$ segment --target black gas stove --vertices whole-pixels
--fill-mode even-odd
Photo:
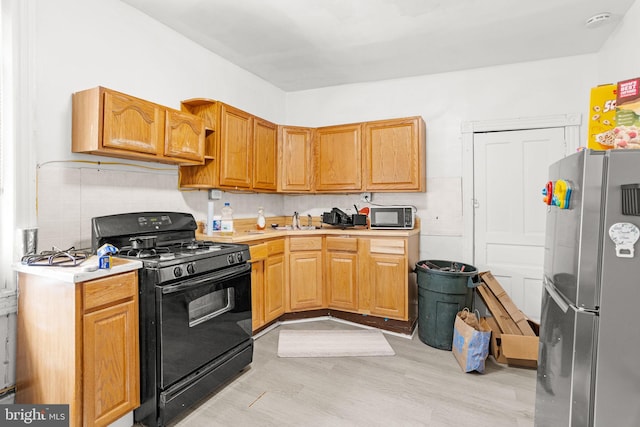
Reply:
[[[112,244],[119,249],[118,257],[141,260],[145,268],[158,270],[158,284],[247,263],[250,257],[248,245],[195,240],[196,221],[191,214],[170,212],[144,212],[122,214],[92,218],[92,251],[96,252],[98,248],[106,243]]]
[[[134,421],[152,427],[163,426],[230,380],[251,363],[253,351],[251,315],[251,269],[248,245],[195,240],[196,221],[191,214],[172,212],[140,212],[92,218],[92,252],[108,243],[118,249],[117,257],[140,260],[143,266],[139,273],[140,377],[141,406],[134,411]]]

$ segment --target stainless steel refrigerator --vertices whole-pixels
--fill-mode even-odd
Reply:
[[[571,155],[551,165],[546,192],[550,193],[546,226],[544,272],[535,412],[535,427],[581,426],[640,426],[640,248],[636,242],[640,234],[640,150],[620,150],[598,151],[586,150]]]

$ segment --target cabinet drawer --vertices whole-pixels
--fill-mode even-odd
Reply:
[[[326,237],[326,244],[327,250],[332,251],[357,252],[358,248],[358,238],[340,237]]]
[[[256,261],[267,258],[268,252],[267,244],[265,243],[259,243],[261,244],[256,244],[252,245],[249,247],[251,259],[251,261]]]
[[[84,283],[83,295],[84,309],[85,312],[94,308],[108,304],[115,301],[133,297],[137,294],[137,271],[107,277],[90,281]]]
[[[290,237],[290,251],[320,250],[322,249],[322,237]]]
[[[275,240],[267,242],[267,251],[269,256],[282,253],[284,252],[284,239],[278,239],[280,240]]]
[[[405,241],[401,239],[371,239],[370,244],[370,253],[392,254],[405,255]]]

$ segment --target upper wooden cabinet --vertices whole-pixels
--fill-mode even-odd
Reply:
[[[98,87],[72,94],[72,151],[78,153],[86,153],[138,160],[152,161],[175,164],[202,164],[204,157],[204,125],[201,119],[172,109],[102,87]]]
[[[182,109],[202,118],[206,126],[205,163],[201,166],[180,167],[180,188],[215,188],[239,190],[257,190],[263,192],[277,191],[277,125],[231,106],[217,101],[204,99],[193,99],[182,102]]]
[[[221,187],[236,189],[251,189],[253,159],[252,140],[252,117],[249,113],[219,102],[219,125],[217,130],[220,149],[219,160],[220,158],[219,181]]]
[[[358,191],[362,190],[362,124],[357,124],[323,127],[316,130],[315,145],[315,190],[320,191],[346,191],[351,190]]]
[[[253,174],[252,185],[254,190],[273,191],[277,191],[277,169],[278,157],[277,134],[277,126],[272,123],[254,116],[253,123]]]
[[[201,118],[205,124],[205,165],[180,167],[180,188],[215,188],[267,192],[292,193],[349,193],[366,191],[385,192],[420,192],[426,189],[425,157],[426,153],[425,124],[421,116],[315,128],[277,125],[218,101],[202,99],[195,99],[182,102],[182,109]]]
[[[203,121],[197,117],[187,113],[176,110],[167,109],[165,123],[165,140],[164,155],[169,157],[180,158],[197,162],[202,163],[205,151],[205,131]]]
[[[313,129],[304,127],[282,126],[278,126],[278,146],[279,156],[278,167],[280,176],[278,190],[282,192],[310,192],[313,188]]]
[[[426,187],[425,158],[426,145],[425,132],[425,123],[421,117],[411,117],[407,118],[369,122],[364,124],[364,162],[363,166],[364,176],[364,191],[425,191]]]

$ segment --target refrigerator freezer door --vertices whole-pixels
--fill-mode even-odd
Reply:
[[[546,277],[544,283],[540,336],[539,361],[537,375],[535,418],[535,427],[550,427],[567,426],[578,427],[589,426],[593,419],[592,403],[594,394],[591,385],[593,374],[593,352],[597,317],[595,312],[586,312],[578,309],[564,298]]]
[[[637,426],[640,419],[640,339],[638,316],[640,312],[640,248],[639,242],[634,243],[633,257],[616,256],[616,243],[607,234],[603,241],[601,272],[601,288],[599,328],[595,385],[595,426]],[[628,223],[640,227],[640,216],[622,214],[622,185],[640,183],[640,150],[610,150],[608,155],[607,192],[605,203],[604,228],[608,230],[617,223]]]
[[[593,309],[599,305],[598,274],[600,238],[602,232],[601,221],[601,208],[603,196],[602,178],[604,166],[605,152],[586,150],[567,157],[550,166],[549,175],[551,181],[563,180],[571,184],[572,190],[568,209],[563,209],[553,206],[548,207],[545,241],[544,275],[552,281],[556,289],[571,303],[577,307]]]

